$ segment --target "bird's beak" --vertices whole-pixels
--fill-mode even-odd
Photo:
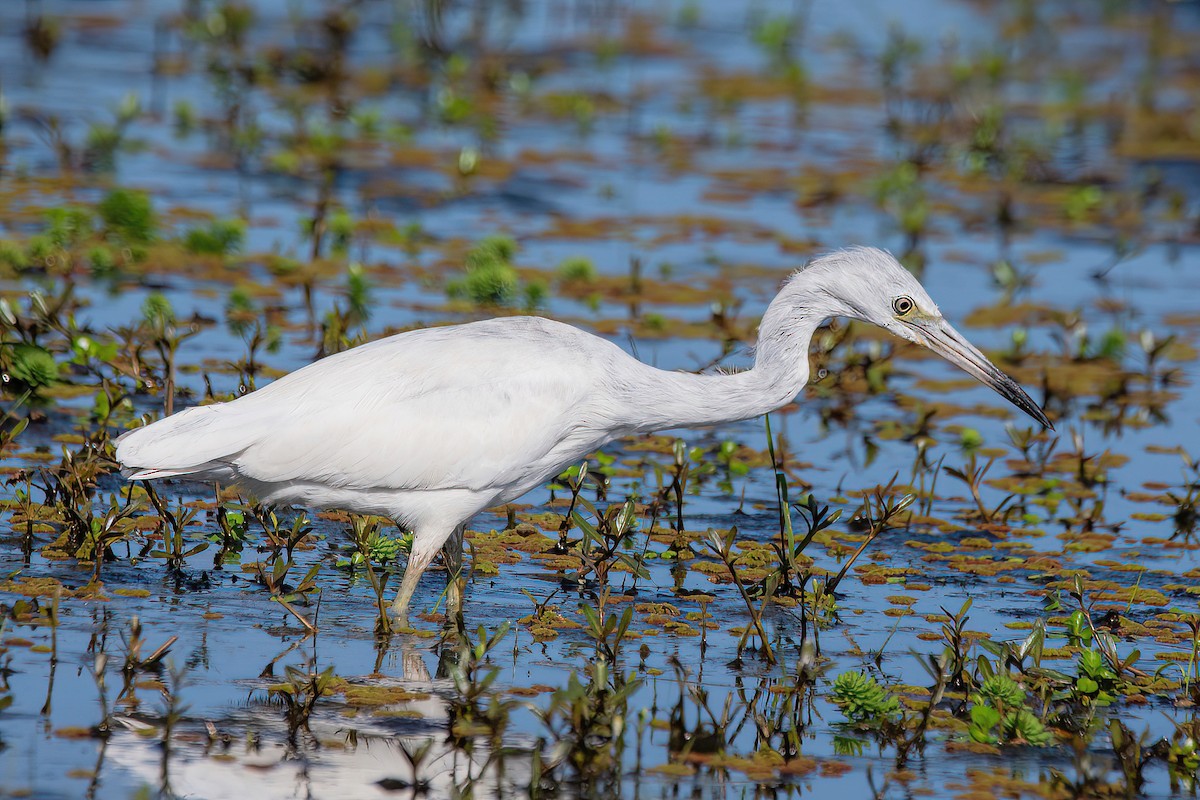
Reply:
[[[1037,403],[1012,379],[993,364],[976,348],[943,319],[933,319],[908,323],[917,335],[918,341],[994,390],[1030,416],[1045,428],[1053,430],[1053,426]]]

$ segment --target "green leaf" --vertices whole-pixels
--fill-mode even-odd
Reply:
[[[596,528],[577,511],[572,512],[572,521],[581,531],[586,537],[595,538],[599,538]]]
[[[1000,723],[1001,717],[1000,713],[994,708],[988,705],[977,703],[971,707],[970,715],[972,724],[988,732]]]
[[[581,610],[588,623],[589,633],[596,638],[603,638],[603,626],[597,611],[590,606],[584,605]]]
[[[24,431],[28,426],[30,421],[29,417],[22,417],[3,437],[9,441],[12,441]]]

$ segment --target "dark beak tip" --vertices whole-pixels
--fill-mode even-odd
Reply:
[[[927,346],[991,388],[1046,429],[1054,431],[1054,426],[1043,410],[1015,380],[997,367],[956,331],[945,323],[939,326],[923,328]]]

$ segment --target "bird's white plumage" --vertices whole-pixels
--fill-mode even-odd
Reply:
[[[323,359],[231,402],[190,409],[120,438],[116,458],[125,465],[158,475],[187,474],[243,482],[272,502],[319,503],[322,491],[339,498],[351,510],[392,515],[409,524],[420,524],[424,502],[405,503],[406,494],[451,491],[470,492],[486,503],[537,484],[551,470],[586,454],[608,438],[609,419],[619,414],[598,378],[631,358],[614,345],[566,325],[538,318],[508,318],[400,334]],[[366,507],[344,500],[361,492]]]
[[[268,503],[295,503],[391,516],[414,531],[413,550],[395,607],[403,614],[420,573],[447,539],[481,509],[516,498],[613,439],[632,432],[727,422],[756,416],[788,403],[809,380],[808,348],[814,330],[831,315],[868,320],[904,338],[938,350],[1036,416],[1042,413],[1025,394],[950,328],[917,280],[888,254],[870,248],[852,248],[825,255],[789,279],[762,318],[753,369],[729,375],[702,376],[662,371],[641,363],[611,343],[573,327],[541,318],[515,317],[402,333],[323,359],[231,402],[189,409],[120,437],[115,454],[129,477],[145,479],[183,474],[244,485]],[[897,295],[912,301],[913,314],[897,316],[892,312]]]

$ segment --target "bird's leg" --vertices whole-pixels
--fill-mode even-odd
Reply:
[[[435,551],[418,550],[416,546],[418,539],[414,534],[414,547],[411,553],[396,597],[391,606],[391,611],[396,627],[400,629],[409,628],[408,619],[408,611],[411,600],[421,576],[432,560]]]
[[[446,595],[447,611],[442,633],[442,642],[438,652],[438,678],[445,678],[451,675],[458,664],[462,663],[466,650],[471,646],[466,634],[462,610],[465,576],[463,572],[463,556],[465,523],[456,527],[442,549],[443,561],[447,570],[447,584]]]
[[[465,523],[457,526],[442,547],[442,557],[447,570],[447,581],[446,608],[448,621],[456,618],[462,614],[463,595],[465,586],[465,576],[463,572],[463,560]]]

